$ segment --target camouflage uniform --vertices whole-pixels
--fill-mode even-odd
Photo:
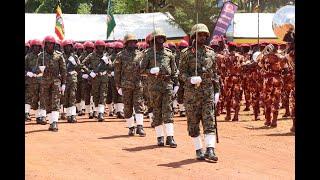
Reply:
[[[215,141],[215,133],[216,133],[214,117],[214,91],[219,89],[215,88],[217,80],[217,73],[215,57],[216,56],[212,48],[208,46],[198,46],[196,51],[194,41],[194,45],[183,50],[181,55],[181,59],[179,67],[179,77],[184,83],[185,90],[184,95],[184,103],[186,107],[187,123],[189,136],[192,137],[196,151],[197,159],[202,160],[206,157],[205,156],[202,151],[202,146],[200,132],[200,120],[203,127],[203,132],[205,135],[205,140],[207,147],[206,155],[211,160],[218,160],[214,153]],[[195,24],[191,30],[191,37],[193,40],[196,33],[207,33],[207,39],[210,35],[209,31],[206,25],[202,24]],[[201,82],[194,83],[193,81],[197,77],[201,77]],[[196,52],[198,57],[196,60]]]
[[[80,63],[78,59],[75,54],[71,53],[70,55],[66,55],[64,52],[63,56],[66,61],[67,76],[66,83],[66,88],[65,92],[63,96],[63,103],[66,110],[68,122],[72,122],[70,123],[76,122],[75,115],[76,117],[76,95],[78,78],[77,76],[80,71]],[[75,62],[70,61],[70,59],[74,61]]]
[[[87,74],[94,74],[97,75],[93,77],[90,75],[90,78],[92,78],[92,89],[91,89],[93,96],[93,100],[95,107],[99,107],[99,121],[103,121],[104,120],[103,115],[104,115],[105,103],[106,92],[107,87],[108,79],[107,73],[109,72],[110,74],[111,66],[111,62],[109,58],[108,60],[108,64],[101,59],[104,57],[108,58],[103,54],[99,55],[97,52],[93,52],[87,56],[83,61]]]
[[[137,134],[142,135],[140,136],[145,136],[145,132],[141,133],[143,126],[143,90],[140,73],[140,63],[142,55],[140,51],[136,49],[130,50],[127,48],[118,53],[115,62],[115,87],[120,88],[123,94],[124,110],[124,117],[127,122],[129,130],[129,135],[134,135],[134,125],[133,108],[135,112],[135,117],[137,125]],[[131,34],[125,35],[125,41],[136,41],[135,36]]]
[[[162,146],[164,144],[162,143],[164,136],[162,123],[166,127],[167,137],[167,145],[171,144],[170,147],[177,147],[173,139],[173,114],[172,107],[173,87],[178,86],[177,69],[174,57],[170,49],[164,48],[160,50],[156,50],[156,61],[154,58],[154,48],[149,48],[145,53],[143,58],[141,62],[141,73],[148,75],[148,81],[150,97],[150,102],[153,109],[153,121],[157,135],[158,145]],[[152,36],[156,38],[162,37],[166,39],[166,35],[160,29],[156,29],[153,33]],[[155,67],[159,67],[158,75],[151,74],[150,70]]]
[[[45,109],[48,114],[49,120],[50,125],[58,122],[60,105],[60,95],[61,97],[60,91],[62,90],[59,88],[65,86],[66,82],[66,74],[67,76],[65,61],[61,52],[57,51],[54,51],[53,54],[50,54],[45,51],[39,54],[38,59],[39,64],[46,67],[43,74],[40,86],[40,105],[41,109]],[[49,130],[51,130],[51,125]]]

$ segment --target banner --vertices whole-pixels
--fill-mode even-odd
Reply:
[[[65,34],[64,29],[64,25],[62,17],[62,12],[60,6],[60,1],[58,1],[58,4],[56,10],[56,17],[55,32],[59,39],[62,40],[64,39]]]
[[[107,39],[108,39],[111,33],[114,29],[116,25],[116,23],[113,15],[111,11],[111,0],[109,0],[108,10],[107,15]]]
[[[212,38],[214,36],[223,36],[225,35],[230,24],[234,17],[235,12],[237,11],[237,5],[231,2],[225,2],[223,6],[218,19],[214,27]]]

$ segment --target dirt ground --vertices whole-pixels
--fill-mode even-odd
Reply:
[[[278,128],[264,128],[264,118],[261,114],[261,121],[253,121],[252,111],[246,112],[240,111],[240,122],[224,121],[225,114],[218,116],[219,140],[216,151],[219,160],[216,164],[203,161],[196,161],[192,139],[187,134],[186,118],[175,117],[175,138],[178,148],[157,147],[154,129],[150,127],[150,121],[145,117],[145,125],[146,137],[131,137],[127,136],[128,129],[124,120],[107,117],[105,122],[99,122],[93,119],[88,119],[87,115],[78,117],[78,123],[70,124],[63,120],[59,121],[59,132],[51,132],[47,130],[49,125],[37,125],[33,116],[32,122],[25,122],[25,165],[26,179],[53,180],[73,179],[77,180],[106,179],[181,179],[252,179],[256,180],[273,179],[295,179],[295,135],[289,132],[292,124],[292,119],[281,118],[284,112],[283,108],[279,114]]]

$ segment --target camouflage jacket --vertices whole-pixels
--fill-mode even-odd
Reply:
[[[123,50],[117,54],[114,64],[114,75],[116,87],[122,87],[129,88],[142,87],[142,85],[140,75],[140,62],[142,57],[142,53],[138,50],[130,51],[126,49]]]
[[[66,82],[66,76],[67,76],[65,60],[62,53],[58,51],[54,51],[53,54],[49,54],[46,52],[41,52],[38,56],[39,67],[40,66],[46,66],[42,78],[45,79],[50,78],[54,79],[58,78],[60,79],[62,84],[65,84]]]
[[[170,49],[166,48],[164,48],[161,50],[156,52],[156,61],[155,63],[154,56],[154,49],[152,48],[148,48],[150,49],[146,49],[145,53],[143,55],[140,68],[140,73],[149,77],[151,82],[155,82],[152,84],[160,84],[156,82],[163,81],[167,81],[176,86],[179,85],[177,67],[175,62],[175,58],[172,53]],[[159,67],[160,69],[159,75],[157,76],[150,74],[150,69],[154,67]]]
[[[106,72],[107,73],[111,73],[112,69],[112,65],[110,59],[109,60],[108,64],[105,63],[102,59],[102,58],[104,54],[100,55],[95,52],[91,52],[83,61],[83,68],[85,71],[85,72],[89,74],[91,72],[98,73],[102,73]]]
[[[72,53],[69,56],[64,53],[63,52],[63,56],[65,60],[67,73],[67,77],[71,76],[75,78],[76,78],[79,73],[80,73],[82,65],[81,65],[79,60],[76,54]],[[74,59],[76,64],[73,64],[69,59],[69,58],[73,58]]]
[[[27,72],[38,73],[39,73],[38,62],[38,54],[34,54],[33,52],[29,53],[25,56],[25,75]]]
[[[193,47],[189,47],[185,49],[181,52],[181,58],[179,70],[180,72],[179,78],[185,83],[185,88],[191,90],[191,89],[195,89],[197,87],[195,85],[191,84],[190,79],[192,76],[196,76],[195,70],[196,72],[196,66],[197,68],[197,76],[200,76],[202,79],[202,81],[199,88],[197,89],[205,89],[209,88],[214,87],[215,91],[215,92],[220,91],[219,81],[219,77],[217,75],[217,68],[215,58],[215,53],[212,48],[208,47],[209,46],[205,46],[203,47],[199,47],[198,50],[198,60],[196,63],[196,57],[195,48]]]

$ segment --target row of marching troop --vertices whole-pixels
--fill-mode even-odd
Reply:
[[[215,117],[221,114],[226,114],[225,120],[239,121],[240,103],[244,100],[245,108],[241,111],[253,111],[253,120],[259,120],[263,114],[264,124],[269,127],[277,127],[278,114],[281,107],[285,109],[284,117],[293,117],[293,124],[291,131],[295,130],[295,106],[294,65],[295,53],[294,42],[280,43],[240,44],[228,42],[222,37],[215,37],[209,42],[210,32],[205,24],[197,24],[192,27],[190,35],[190,42],[182,40],[178,43],[166,43],[167,39],[166,34],[160,29],[156,29],[145,38],[145,42],[139,42],[133,33],[126,34],[123,40],[114,42],[106,42],[102,40],[88,41],[81,43],[68,40],[60,41],[51,36],[47,36],[42,40],[34,39],[27,42],[25,46],[25,121],[31,121],[30,109],[34,110],[37,124],[45,125],[49,121],[49,131],[58,131],[58,119],[66,119],[70,123],[77,123],[77,116],[88,115],[89,119],[96,118],[98,122],[104,121],[106,116],[115,117],[126,120],[129,136],[146,136],[143,126],[144,115],[151,119],[151,126],[155,128],[158,146],[168,145],[173,148],[177,147],[174,137],[174,114],[187,118],[188,132],[194,143],[197,159],[208,159],[214,161],[218,160],[214,151],[216,140],[216,126]],[[205,144],[207,148],[205,153],[202,152],[202,144],[200,136],[200,119],[202,124]],[[164,133],[167,137],[164,143]]]

